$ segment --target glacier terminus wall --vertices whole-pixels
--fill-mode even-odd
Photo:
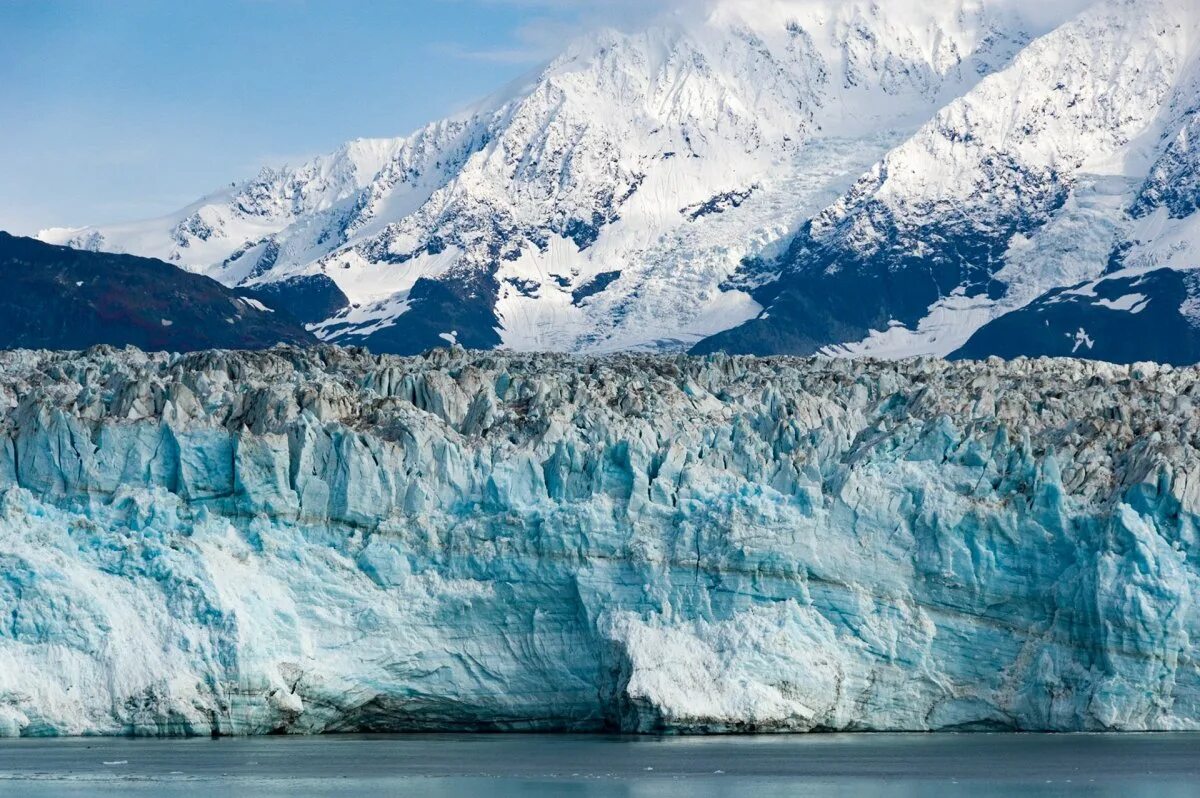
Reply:
[[[1195,369],[1058,360],[886,362],[631,355],[603,358],[439,350],[407,359],[333,347],[171,355],[99,347],[83,353],[0,352],[0,735],[175,734],[430,730],[615,730],[645,732],[999,729],[1111,730],[1200,728],[1199,613],[1193,599],[1200,586],[1200,466]]]

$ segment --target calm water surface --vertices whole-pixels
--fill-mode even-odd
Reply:
[[[538,796],[643,796],[656,798],[724,796],[969,796],[973,797],[1108,796],[1162,798],[1200,795],[1200,734],[1115,735],[1060,735],[951,734],[947,735],[828,735],[727,738],[650,738],[555,736],[356,736],[165,741],[113,739],[0,740],[0,797],[101,795],[208,796],[392,795],[445,797],[483,794],[491,798]]]

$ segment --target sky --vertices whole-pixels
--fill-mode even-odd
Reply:
[[[570,37],[602,24],[629,24],[660,2],[649,0],[0,0],[0,229],[27,235],[45,227],[108,223],[164,215],[229,182],[249,178],[263,165],[294,164],[355,137],[400,136],[457,110],[540,65]]]

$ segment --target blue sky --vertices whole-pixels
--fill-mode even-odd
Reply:
[[[0,229],[28,234],[47,226],[105,223],[165,214],[230,181],[251,176],[261,164],[293,163],[357,136],[398,136],[459,108],[535,67],[569,36],[599,24],[622,23],[655,0],[149,0],[0,0]]]

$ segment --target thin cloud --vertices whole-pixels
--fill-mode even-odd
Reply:
[[[563,43],[600,28],[632,29],[665,15],[702,15],[722,1],[727,1],[747,11],[760,7],[778,10],[792,8],[799,13],[807,6],[820,5],[820,0],[440,0],[447,5],[505,8],[515,9],[528,18],[511,32],[507,41],[501,41],[490,47],[482,48],[446,43],[435,46],[438,53],[465,60],[503,64],[531,64],[549,59],[562,50]],[[997,10],[1005,9],[1022,17],[1034,34],[1047,32],[1099,0],[983,0]],[[902,7],[925,8],[942,3],[952,8],[963,0],[885,0],[890,8]],[[835,8],[839,0],[824,0]]]
[[[474,49],[451,43],[432,44],[431,50],[437,54],[461,60],[499,64],[530,64],[544,60],[550,54],[546,49],[539,47],[525,47]]]
[[[549,59],[562,50],[565,42],[594,30],[607,27],[626,29],[640,25],[658,16],[683,9],[699,8],[709,4],[712,0],[441,0],[447,4],[460,5],[472,4],[520,9],[530,14],[529,18],[513,30],[509,40],[488,48],[467,47],[453,42],[444,42],[433,46],[434,51],[440,54],[471,61],[511,64],[531,64]]]

